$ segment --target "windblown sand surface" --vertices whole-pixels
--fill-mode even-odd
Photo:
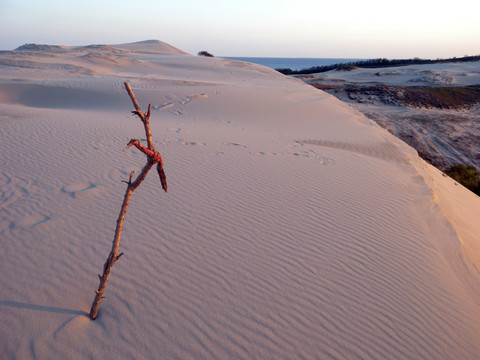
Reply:
[[[39,359],[477,359],[480,352],[480,199],[420,159],[414,150],[346,104],[321,91],[262,66],[215,58],[192,57],[161,42],[150,41],[128,45],[75,47],[28,46],[21,50],[0,53],[0,337],[2,358]],[[129,173],[143,168],[145,155],[133,150],[121,151],[132,137],[144,138],[142,123],[130,114],[131,103],[122,86],[128,80],[142,105],[153,104],[151,123],[155,147],[162,152],[170,192],[163,194],[157,175],[151,173],[133,195],[120,246],[125,254],[114,267],[97,320],[91,321],[87,316],[111,242]]]

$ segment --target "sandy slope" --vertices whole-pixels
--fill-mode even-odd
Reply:
[[[186,56],[162,43],[147,42],[148,52],[143,44],[103,47],[30,49],[0,53],[0,149],[2,164],[0,171],[0,339],[0,351],[6,358],[183,359],[312,359],[475,359],[480,351],[480,291],[478,222],[471,216],[480,210],[480,200],[418,158],[413,150],[344,103],[327,94],[261,66],[220,59]],[[152,173],[134,194],[127,216],[121,248],[126,253],[115,266],[97,321],[92,322],[86,317],[98,282],[97,278],[110,247],[128,173],[142,168],[145,156],[134,151],[120,152],[131,137],[143,137],[141,123],[129,114],[132,107],[121,85],[128,79],[142,104],[153,103],[152,130],[157,149],[163,152],[170,193],[162,193],[157,175]]]
[[[449,95],[444,97],[444,101],[428,103],[428,89],[449,88],[454,91],[462,91],[461,87],[480,85],[480,61],[473,62],[402,66],[398,67],[365,69],[359,68],[352,71],[332,71],[301,76],[306,82],[323,89],[349,104],[416,149],[421,157],[438,168],[443,170],[458,163],[472,165],[480,169],[480,148],[478,144],[480,133],[480,106],[469,103],[462,103],[459,97],[452,96],[448,104]],[[425,97],[412,101],[405,101],[405,91],[417,91],[419,87],[424,87]]]

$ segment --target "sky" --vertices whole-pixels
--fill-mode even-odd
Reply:
[[[460,57],[466,55],[480,55],[480,2],[473,0],[403,0],[399,1],[371,0],[324,1],[320,0],[131,0],[0,0],[0,50],[11,50],[26,43],[62,45],[116,44],[155,39],[160,40],[192,54],[205,50],[217,56],[349,58],[439,58]]]

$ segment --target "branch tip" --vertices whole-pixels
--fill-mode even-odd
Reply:
[[[135,139],[133,138],[132,137],[126,147],[121,151],[124,151],[126,150],[135,144],[133,143],[138,140]]]
[[[136,110],[139,111],[141,110],[137,100],[128,82],[127,83],[125,80],[124,85],[128,94],[129,95]]]

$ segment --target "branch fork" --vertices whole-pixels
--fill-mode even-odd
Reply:
[[[138,149],[146,155],[155,163],[162,162],[162,159],[160,153],[156,151],[152,151],[146,148],[141,144],[139,140],[132,138],[125,149],[122,150],[124,151],[133,146],[137,147]]]

